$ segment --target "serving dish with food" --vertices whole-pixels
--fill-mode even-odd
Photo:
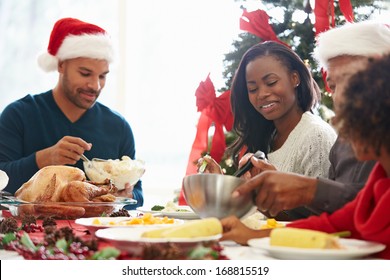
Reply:
[[[106,159],[108,160],[97,159],[87,160],[83,162],[85,172],[87,176],[90,180],[99,182],[107,179],[111,180],[118,190],[123,190],[127,184],[131,185],[131,186],[136,184],[145,172],[145,161],[138,159],[132,160],[129,156],[124,156],[120,159]]]
[[[247,242],[249,246],[267,251],[270,256],[281,259],[355,259],[364,257],[381,251],[385,249],[385,245],[379,243],[360,240],[355,239],[341,238],[346,232],[330,234],[313,230],[293,228],[274,228],[271,232],[270,237],[264,238],[252,239]]]
[[[182,224],[163,228],[154,226],[148,228],[144,227],[140,228],[112,228],[100,229],[95,233],[98,238],[108,241],[117,248],[130,253],[134,255],[138,255],[142,253],[144,247],[150,245],[161,245],[169,243],[183,250],[188,251],[205,242],[210,242],[217,241],[221,238],[222,230],[222,226],[219,220],[215,218],[210,218],[208,219],[189,221]]]
[[[182,219],[187,220],[200,219],[199,215],[194,212],[191,207],[185,205],[181,206],[178,205],[171,201],[168,201],[165,206],[159,205],[155,205],[151,207],[139,207],[136,209],[144,213],[150,213],[154,215],[161,215],[166,216],[170,218]]]
[[[33,202],[29,203],[7,204],[7,202],[2,203],[1,205],[7,207],[12,216],[20,218],[27,215],[32,215],[40,219],[47,217],[52,217],[58,219],[69,219],[73,220],[79,218],[107,216],[121,209],[127,205],[136,203],[136,201],[129,201],[124,203],[123,201],[114,201],[112,202],[49,202],[35,203]]]
[[[140,228],[144,227],[146,228],[165,227],[175,225],[179,225],[185,222],[182,220],[158,216],[154,216],[149,213],[145,214],[138,212],[130,212],[130,217],[100,217],[80,218],[75,220],[75,224],[81,225],[87,228],[91,233],[95,233],[97,230],[106,228],[119,227]]]
[[[313,249],[290,247],[274,246],[270,245],[270,237],[265,238],[253,239],[248,241],[248,245],[254,248],[266,251],[270,256],[278,259],[303,260],[326,260],[349,259],[360,259],[384,250],[385,245],[373,242],[369,242],[361,240],[344,238],[340,238],[339,242],[343,249]]]
[[[82,217],[92,217],[108,215],[123,208],[126,205],[138,203],[133,199],[114,196],[118,190],[114,184],[108,178],[100,182],[87,181],[85,174],[81,169],[75,167],[65,166],[48,166],[41,169],[35,174],[15,192],[15,198],[8,198],[7,201],[2,201],[2,205],[6,206],[13,216],[19,217],[25,215],[33,215],[40,218],[48,216],[53,216],[59,219],[74,219]]]

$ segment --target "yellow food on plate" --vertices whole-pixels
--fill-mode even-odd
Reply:
[[[176,223],[174,218],[169,218],[165,216],[163,217],[156,217],[149,213],[147,213],[143,215],[143,216],[131,218],[125,220],[115,221],[111,221],[107,223],[102,222],[99,218],[94,219],[92,222],[93,225],[97,225],[116,226],[123,226],[142,225],[146,225],[167,224],[172,224]]]
[[[266,224],[261,225],[260,228],[261,229],[268,229],[279,228],[284,227],[284,224],[280,223],[278,223],[275,219],[271,218],[266,220]]]
[[[338,237],[333,235],[318,231],[305,229],[291,228],[276,228],[271,231],[270,238],[270,246],[281,246],[290,247],[301,248],[334,249],[339,249],[341,248]]]
[[[142,237],[149,238],[189,238],[204,237],[216,235],[222,233],[222,226],[220,221],[216,218],[206,218],[206,219],[190,221],[178,226],[174,226],[167,228],[147,231],[142,234]]]

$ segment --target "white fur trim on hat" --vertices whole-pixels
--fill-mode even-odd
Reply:
[[[366,22],[348,23],[340,27],[335,28],[319,34],[317,41],[317,45],[313,52],[313,56],[320,66],[326,69],[330,59],[335,57],[344,55],[359,56],[375,56],[390,53],[390,27],[383,23],[371,21],[364,21]]]
[[[38,63],[41,68],[48,72],[57,70],[59,60],[60,61],[81,57],[106,60],[110,63],[113,61],[113,50],[110,38],[107,34],[84,34],[80,35],[70,35],[65,38],[57,52],[55,57],[48,52],[41,54],[38,58]]]
[[[54,56],[46,52],[47,53],[42,53],[42,54],[38,56],[38,64],[44,71],[48,72],[56,70],[58,65],[58,59]]]

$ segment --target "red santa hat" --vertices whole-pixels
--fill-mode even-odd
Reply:
[[[81,57],[107,60],[108,62],[112,62],[113,56],[113,50],[111,40],[105,30],[96,25],[81,21],[74,18],[63,18],[56,22],[51,33],[47,51],[38,57],[38,63],[41,68],[47,72],[57,70],[58,62],[64,60]]]
[[[330,59],[335,57],[344,55],[359,56],[379,56],[390,53],[390,26],[383,23],[371,21],[362,21],[364,22],[352,23],[348,23],[340,27],[335,28],[319,34],[317,40],[317,44],[314,50],[313,56],[321,66],[326,69]]]

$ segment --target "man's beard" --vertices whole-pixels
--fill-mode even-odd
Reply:
[[[100,93],[100,91],[98,92],[90,89],[86,90],[81,89],[83,88],[77,88],[74,93],[68,85],[70,84],[66,74],[65,74],[63,78],[63,89],[65,97],[73,104],[78,108],[87,110],[91,108],[96,102],[97,99]],[[95,101],[91,103],[83,102],[83,100],[80,96],[82,92],[86,93],[93,94],[96,96]]]

